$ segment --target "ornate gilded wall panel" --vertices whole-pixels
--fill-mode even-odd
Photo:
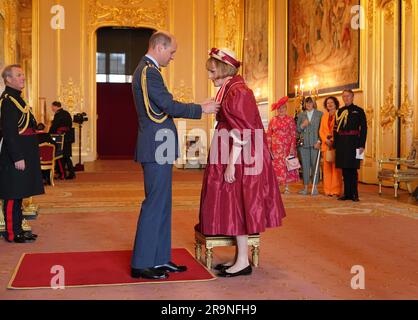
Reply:
[[[401,96],[398,114],[401,120],[401,156],[406,157],[410,152],[414,137],[414,115],[415,113],[413,100],[417,93],[411,90],[414,86],[414,58],[418,53],[414,51],[414,32],[417,32],[414,26],[414,24],[417,18],[413,16],[413,5],[411,0],[402,0],[402,49],[401,58],[402,62],[401,77]],[[414,0],[414,6],[417,6],[417,2]]]
[[[1,49],[0,58],[0,71],[6,64],[20,63],[25,71],[26,77],[26,87],[25,91],[26,97],[29,97],[29,101],[32,102],[31,91],[32,80],[31,77],[31,68],[32,64],[31,55],[31,31],[28,27],[31,23],[31,1],[27,0],[0,0],[0,34],[0,45]],[[3,82],[0,85],[0,90],[4,89]]]
[[[95,30],[101,26],[119,26],[142,27],[149,27],[159,29],[166,29],[167,23],[168,4],[167,0],[160,0],[153,2],[143,0],[128,0],[118,1],[117,6],[115,1],[95,0],[88,0],[88,24],[89,31]]]
[[[379,41],[378,45],[380,54],[380,70],[377,70],[376,75],[381,79],[378,87],[380,91],[380,106],[379,119],[380,127],[377,133],[379,135],[377,139],[378,143],[378,158],[397,157],[398,139],[398,119],[397,115],[399,94],[398,95],[399,81],[398,69],[399,67],[399,53],[398,48],[400,44],[398,33],[399,18],[395,11],[399,10],[397,3],[392,0],[382,2],[377,10],[379,24],[376,30]]]
[[[242,61],[243,40],[244,28],[244,9],[245,7],[244,0],[213,0],[214,12],[214,46],[219,47],[226,47],[235,51],[240,61]]]

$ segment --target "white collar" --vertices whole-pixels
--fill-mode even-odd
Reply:
[[[146,53],[146,57],[150,59],[151,61],[152,59],[152,61],[157,67],[158,69],[160,67],[158,63],[155,59],[155,57],[154,59],[151,55],[147,54]]]

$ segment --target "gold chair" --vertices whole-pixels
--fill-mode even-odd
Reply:
[[[50,170],[50,177],[51,185],[54,186],[54,182],[55,160],[55,145],[54,145],[50,143],[43,143],[39,145],[40,151],[40,158],[41,170]]]
[[[398,197],[398,191],[400,183],[405,182],[409,193],[412,194],[413,191],[411,186],[411,182],[418,181],[418,161],[417,157],[418,143],[418,139],[413,142],[411,150],[407,158],[390,158],[386,160],[378,160],[379,166],[378,176],[379,184],[379,195],[383,194],[382,193],[382,184],[383,180],[389,180],[393,181],[394,185],[395,193],[395,197]]]
[[[213,248],[223,246],[232,246],[236,245],[235,237],[231,236],[225,236],[221,235],[211,236],[204,235],[195,229],[195,256],[197,260],[201,261],[202,251],[202,245],[205,245],[206,266],[210,270],[212,266],[212,262]],[[254,267],[258,267],[259,263],[260,234],[248,235],[248,244],[252,249],[252,263]]]

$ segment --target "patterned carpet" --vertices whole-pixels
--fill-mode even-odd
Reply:
[[[30,222],[39,239],[35,243],[19,245],[0,241],[0,299],[339,299],[418,299],[418,232],[418,205],[404,190],[397,201],[393,197],[393,189],[385,187],[383,196],[377,195],[377,185],[360,185],[360,203],[342,202],[321,195],[314,197],[296,195],[302,185],[291,185],[291,194],[282,196],[288,213],[282,228],[269,230],[262,235],[260,266],[250,277],[240,277],[232,279],[218,279],[209,283],[187,284],[152,285],[145,288],[128,286],[115,288],[70,288],[63,290],[20,292],[11,291],[6,288],[22,253],[97,251],[104,250],[128,250],[132,248],[140,204],[144,196],[143,177],[139,166],[131,161],[99,161],[86,164],[86,172],[79,173],[75,181],[56,181],[56,187],[47,187],[47,193],[33,200],[41,207],[38,219]],[[175,170],[173,188],[173,246],[186,248],[194,253],[193,228],[197,221],[203,170]],[[350,268],[359,264],[365,268],[365,290],[353,290],[351,286],[353,275]],[[233,248],[215,248],[214,253],[214,263],[223,262],[233,256]]]

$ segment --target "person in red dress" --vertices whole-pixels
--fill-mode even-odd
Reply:
[[[234,261],[218,265],[214,268],[220,271],[218,275],[222,277],[231,277],[251,274],[252,270],[248,255],[248,235],[264,232],[268,228],[281,226],[285,212],[269,151],[266,136],[253,92],[248,87],[241,76],[237,75],[240,64],[233,52],[227,49],[215,49],[210,50],[210,57],[207,64],[209,78],[219,90],[216,99],[221,105],[221,109],[216,118],[217,124],[209,155],[209,160],[205,172],[202,186],[199,223],[196,227],[203,235],[221,235],[236,236],[237,249]]]
[[[296,156],[297,158],[296,141],[296,137],[297,133],[295,120],[287,114],[287,105],[288,97],[285,96],[272,106],[272,111],[277,110],[277,116],[273,117],[270,122],[267,133],[267,139],[269,147],[273,157],[273,165],[279,185],[285,185],[284,193],[289,193],[288,183],[299,182],[299,173],[297,169],[295,170],[288,171],[286,164],[286,158],[291,155]]]

